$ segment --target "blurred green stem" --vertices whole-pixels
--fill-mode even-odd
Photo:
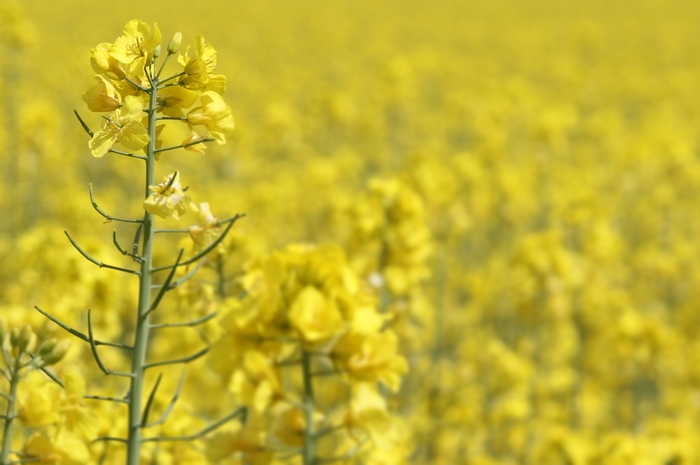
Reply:
[[[15,407],[16,403],[17,389],[20,379],[19,371],[20,367],[19,357],[15,365],[14,369],[10,370],[10,389],[9,398],[7,401],[7,406],[5,420],[5,426],[3,435],[0,465],[6,465],[10,464],[10,457],[14,420],[16,416]]]
[[[302,353],[302,360],[304,391],[304,397],[303,401],[305,416],[304,447],[303,445],[303,461],[304,465],[314,465],[316,460],[315,455],[314,411],[314,404],[313,381],[311,369],[311,354],[303,348]]]

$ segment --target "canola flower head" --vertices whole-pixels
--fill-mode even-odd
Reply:
[[[93,156],[97,158],[102,158],[112,148],[115,143],[119,143],[128,149],[133,150],[141,150],[150,140],[146,129],[141,121],[143,114],[143,103],[140,98],[132,96],[126,96],[123,104],[119,110],[107,118],[103,125],[102,129],[94,134],[88,145]]]
[[[178,219],[190,209],[191,201],[190,197],[183,189],[181,184],[179,171],[165,177],[163,182],[157,185],[148,187],[154,192],[143,203],[144,209],[148,212],[164,218],[169,218]]]
[[[122,35],[116,39],[114,43],[109,50],[109,55],[123,64],[129,66],[132,70],[141,68],[150,63],[154,49],[161,44],[162,37],[160,31],[156,23],[151,34],[151,29],[145,22],[138,20],[130,20],[124,27]]]
[[[200,94],[201,106],[190,111],[187,116],[187,120],[190,125],[195,126],[201,125],[206,127],[209,134],[220,144],[226,143],[226,134],[234,129],[234,123],[230,107],[225,102],[223,98],[219,93],[212,91],[205,91]]]
[[[98,83],[83,94],[83,99],[87,104],[89,110],[96,112],[109,112],[116,111],[122,104],[122,99],[121,94],[117,90],[113,83],[107,78],[102,75],[96,75],[95,79]]]

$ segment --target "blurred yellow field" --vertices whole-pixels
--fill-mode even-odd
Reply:
[[[0,302],[2,450],[0,464],[398,464],[675,465],[700,464],[700,220],[700,43],[697,39],[700,3],[687,0],[630,2],[527,0],[408,2],[395,1],[119,2],[0,0]]]

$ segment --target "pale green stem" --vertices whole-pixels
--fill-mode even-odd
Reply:
[[[389,256],[388,230],[390,222],[388,207],[385,206],[383,210],[384,218],[384,225],[382,230],[381,245],[378,261],[378,271],[381,276],[383,281],[379,293],[379,312],[382,314],[387,313],[392,299],[386,280],[385,271],[388,264]]]
[[[17,388],[20,380],[19,371],[19,360],[18,360],[14,369],[11,373],[9,398],[7,402],[6,416],[5,421],[5,426],[3,434],[1,458],[0,463],[2,465],[6,465],[10,464],[10,457],[14,420],[16,415],[15,408],[17,393]]]
[[[141,411],[143,400],[143,389],[145,373],[146,357],[149,339],[149,320],[148,315],[151,302],[153,242],[154,238],[154,219],[151,213],[145,212],[143,222],[143,238],[141,270],[139,285],[139,298],[136,319],[136,331],[132,354],[132,378],[129,396],[129,424],[127,454],[127,465],[138,465],[139,461],[142,442],[142,424]],[[155,161],[157,89],[155,85],[149,90],[150,98],[148,113],[149,120],[148,127],[148,132],[150,140],[147,146],[146,177],[145,184],[145,199],[149,196],[149,186],[155,184]]]
[[[303,461],[304,465],[314,465],[316,461],[315,452],[314,411],[314,405],[313,380],[311,368],[311,359],[312,355],[304,349],[302,349],[302,362],[304,389],[304,397],[303,402],[305,414],[305,425],[303,455]]]

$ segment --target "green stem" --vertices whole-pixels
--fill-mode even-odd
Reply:
[[[127,454],[127,465],[139,465],[142,440],[142,424],[141,411],[143,400],[143,394],[146,360],[149,338],[149,320],[148,315],[151,302],[152,270],[152,263],[154,232],[154,215],[145,211],[143,222],[143,238],[141,270],[139,285],[139,298],[136,319],[136,331],[132,354],[132,378],[129,396],[129,424]],[[157,89],[154,85],[149,91],[150,97],[148,112],[149,121],[148,130],[150,140],[147,147],[146,175],[145,186],[145,199],[150,195],[148,186],[155,184],[155,162]]]
[[[19,371],[19,361],[16,365],[15,370],[11,373],[10,390],[6,411],[5,426],[3,434],[1,458],[0,463],[2,465],[6,465],[10,464],[10,455],[14,421],[16,415],[15,408],[17,389],[20,380]]]
[[[226,281],[224,267],[224,261],[221,255],[217,255],[217,262],[216,262],[218,278],[218,289],[219,295],[222,299],[226,299]]]
[[[305,413],[305,424],[303,454],[303,461],[304,465],[314,465],[316,461],[315,452],[314,411],[314,407],[313,380],[311,368],[311,360],[312,354],[302,348],[302,360],[304,391],[304,398],[303,402]]]

